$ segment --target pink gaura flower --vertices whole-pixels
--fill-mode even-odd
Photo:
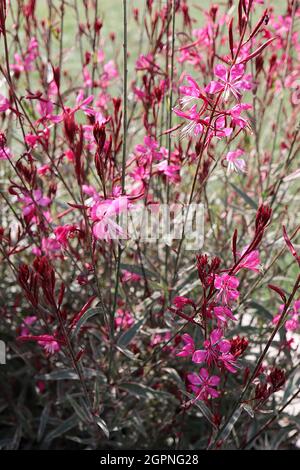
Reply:
[[[96,222],[93,227],[93,233],[96,239],[102,239],[107,241],[119,239],[121,238],[126,238],[126,234],[122,227],[116,222],[116,215],[126,212],[129,208],[129,204],[127,196],[120,196],[114,199],[109,199],[97,202],[92,206],[91,211],[91,219]]]
[[[245,256],[243,257],[244,254],[248,248],[247,246],[239,253],[237,253],[238,259],[242,258],[238,265],[237,270],[237,271],[243,268],[251,270],[257,272],[259,272],[261,267],[260,262],[260,258],[259,251],[257,250],[253,250]]]
[[[167,151],[164,147],[160,147],[157,141],[153,138],[147,135],[144,139],[144,144],[137,144],[134,151],[138,154],[139,164],[151,164],[152,160],[156,161],[160,161],[163,157]]]
[[[164,333],[158,333],[154,335],[151,339],[150,344],[151,347],[154,347],[158,345],[163,345],[161,344],[168,343],[161,349],[165,352],[173,353],[174,352],[174,348],[170,342],[172,336],[170,331],[168,331]]]
[[[0,146],[0,160],[9,160],[12,156],[10,149],[6,146]]]
[[[230,341],[224,339],[221,329],[214,329],[210,335],[209,339],[204,341],[203,345],[205,349],[201,350],[196,350],[193,355],[192,360],[193,362],[198,363],[207,362],[208,366],[217,365],[220,354],[224,353],[228,353],[230,351],[231,345]]]
[[[190,121],[189,123],[182,128],[181,132],[181,136],[183,137],[191,135],[195,137],[199,136],[203,131],[204,127],[203,124],[207,124],[200,117],[202,112],[197,111],[197,105],[193,105],[189,111],[183,111],[176,108],[173,109],[174,113],[180,117]]]
[[[209,132],[208,140],[209,140],[214,136],[220,139],[227,137],[228,137],[232,134],[233,130],[231,127],[227,127],[226,122],[225,116],[221,115],[215,119],[213,124],[212,125],[213,130]],[[206,118],[207,125],[209,125],[209,118]]]
[[[244,76],[245,68],[244,64],[237,64],[228,69],[222,64],[219,64],[215,66],[214,72],[219,81],[211,81],[205,89],[206,92],[210,94],[214,94],[218,93],[222,91],[224,101],[228,101],[231,93],[239,102],[242,96],[241,90],[249,90],[252,88],[251,75]]]
[[[60,252],[61,247],[57,240],[55,238],[49,237],[43,237],[42,240],[41,249],[40,249],[36,247],[33,248],[32,251],[36,256],[41,256],[43,253],[50,257],[54,254],[58,252]]]
[[[1,113],[4,112],[10,108],[10,104],[8,100],[1,94],[0,95],[0,111]]]
[[[25,342],[30,341],[36,341],[39,345],[43,347],[47,355],[52,355],[59,351],[61,349],[60,345],[53,335],[26,335],[24,336],[20,336],[16,339],[19,341]]]
[[[180,170],[180,166],[178,165],[169,165],[167,160],[165,160],[156,165],[156,169],[158,170],[158,173],[165,175],[171,182],[175,183],[180,181],[180,176],[179,174]]]
[[[229,151],[226,156],[226,159],[228,163],[228,171],[230,172],[235,171],[239,173],[245,173],[246,171],[246,164],[244,160],[245,159],[239,158],[245,153],[244,151],[240,149],[236,149],[235,151]]]
[[[68,240],[69,236],[77,230],[75,225],[65,224],[67,225],[57,227],[54,229],[55,237],[59,244],[66,248],[68,244]]]
[[[187,105],[191,104],[192,101],[197,100],[203,100],[203,109],[205,109],[207,105],[208,101],[205,95],[197,83],[191,76],[187,75],[185,78],[188,82],[190,86],[180,86],[179,89],[180,94],[182,95],[179,101],[182,108],[186,107]]]
[[[32,196],[28,194],[24,195],[20,200],[24,203],[23,209],[23,213],[25,216],[29,216],[34,214],[36,210],[36,205],[42,207],[47,207],[51,203],[51,199],[48,197],[43,196],[41,189],[35,189],[37,190],[33,190],[33,194]]]
[[[195,303],[190,299],[186,297],[182,296],[176,296],[173,300],[173,304],[174,304],[176,308],[181,309],[188,305],[191,305],[194,309],[195,307]]]
[[[231,302],[237,300],[239,293],[237,289],[239,285],[239,280],[235,276],[231,276],[225,273],[223,274],[215,276],[214,287],[219,291],[217,294],[217,300],[222,302],[222,304],[226,305],[230,305]]]
[[[142,279],[140,275],[135,273],[133,273],[127,270],[122,270],[121,274],[122,282],[137,282],[141,280]]]
[[[233,314],[231,310],[226,306],[217,306],[213,308],[213,315],[217,318],[220,323],[225,325],[227,324],[227,320],[230,319],[234,321],[238,320],[237,319]]]
[[[299,329],[300,327],[300,300],[296,300],[294,303],[293,307],[289,310],[288,314],[288,318],[285,323],[285,327],[286,331],[290,331],[291,332]],[[279,313],[273,318],[272,323],[276,325],[279,321],[285,306],[282,303],[279,308]]]
[[[227,112],[231,116],[232,124],[237,126],[243,129],[247,127],[251,127],[249,121],[245,118],[241,116],[242,112],[252,108],[253,107],[249,104],[245,103],[242,103],[235,105],[232,109]]]
[[[38,56],[39,52],[38,51],[38,42],[37,40],[34,36],[32,39],[31,37],[26,53],[25,51],[24,57],[22,57],[17,53],[14,54],[14,57],[15,63],[14,63],[10,65],[11,69],[12,70],[17,74],[19,74],[24,71],[30,71],[34,69],[33,63]]]
[[[176,356],[181,357],[187,357],[193,355],[193,354],[195,350],[194,340],[193,339],[189,334],[185,333],[186,334],[183,334],[181,338],[184,343],[182,350],[177,353]]]
[[[132,316],[129,311],[126,311],[122,309],[118,309],[116,312],[115,321],[115,325],[116,329],[123,330],[125,330],[132,326],[134,322],[134,318]]]
[[[188,374],[187,378],[190,383],[190,387],[196,394],[196,399],[202,400],[206,400],[211,397],[212,398],[216,398],[219,396],[219,392],[214,388],[219,385],[220,381],[220,377],[216,376],[209,376],[209,372],[205,368],[201,368],[199,374],[194,373]]]
[[[30,334],[30,330],[29,327],[35,323],[37,319],[37,317],[35,316],[26,316],[23,320],[21,327],[20,336],[26,336]]]
[[[231,346],[231,342],[223,338],[222,332],[219,328],[212,331],[209,339],[204,341],[204,350],[196,350],[193,355],[192,361],[196,363],[200,363],[205,362],[209,367],[216,366],[218,367],[223,366],[232,373],[236,373],[236,358],[230,352]]]

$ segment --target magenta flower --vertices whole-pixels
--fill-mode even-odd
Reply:
[[[20,336],[26,336],[30,334],[30,331],[28,327],[29,327],[36,322],[37,318],[36,316],[26,316],[23,320],[23,321],[21,325],[21,329]]]
[[[217,365],[220,354],[227,353],[230,351],[231,345],[229,341],[224,339],[221,329],[214,329],[210,335],[209,339],[204,341],[203,345],[205,349],[201,350],[196,350],[193,355],[192,360],[193,362],[198,363],[206,362],[209,367],[214,366],[212,365]]]
[[[300,315],[300,300],[296,300],[294,303],[293,307],[289,310],[288,314],[288,318],[284,325],[286,330],[291,332],[299,329],[300,327],[300,323],[299,319]],[[272,323],[276,325],[279,321],[281,317],[284,308],[284,304],[281,304],[279,308],[279,313],[273,318]]]
[[[236,373],[237,369],[236,360],[235,356],[229,352],[228,352],[220,355],[219,358],[220,363],[230,372],[232,373]]]
[[[134,319],[130,313],[131,312],[122,309],[118,309],[116,312],[115,321],[115,325],[116,329],[123,330],[125,330],[132,326],[134,322]]]
[[[68,242],[68,238],[72,232],[73,233],[76,229],[77,228],[73,225],[67,224],[67,225],[56,227],[54,230],[55,235],[56,239],[59,243],[61,245],[65,248],[67,247]]]
[[[224,101],[228,101],[230,94],[231,93],[239,102],[242,96],[241,90],[249,90],[252,88],[251,75],[244,76],[245,68],[244,64],[237,64],[232,66],[229,70],[222,64],[218,64],[214,70],[215,75],[219,78],[219,81],[211,81],[205,89],[206,93],[213,94],[223,91],[223,95]]]
[[[217,299],[225,305],[229,305],[233,301],[237,300],[239,293],[237,289],[239,285],[239,280],[235,277],[229,275],[225,273],[225,274],[215,276],[214,287],[219,291],[217,295]]]
[[[238,257],[243,259],[239,262],[237,269],[237,271],[243,268],[251,270],[257,272],[259,272],[260,268],[260,257],[259,252],[258,250],[254,250],[245,256],[243,258],[242,257],[248,248],[247,245],[242,251],[241,253],[237,253]]]
[[[236,149],[235,151],[229,151],[226,156],[226,159],[228,163],[228,171],[230,172],[235,171],[239,173],[245,173],[246,171],[246,165],[245,160],[239,157],[245,153],[244,151],[240,149]]]
[[[191,121],[181,129],[181,136],[183,137],[192,135],[192,136],[196,137],[200,135],[203,131],[204,127],[203,125],[204,121],[200,119],[200,117],[202,113],[197,111],[197,105],[193,105],[189,111],[183,111],[176,108],[174,108],[174,111],[176,115],[189,121]]]
[[[196,400],[198,399],[202,400],[206,400],[211,397],[212,398],[216,398],[219,396],[219,392],[214,388],[219,385],[220,381],[220,377],[216,376],[209,376],[209,372],[205,368],[201,368],[199,374],[193,373],[187,375],[188,379],[191,385],[191,389],[196,393]]]
[[[188,75],[184,78],[189,82],[190,86],[180,86],[179,88],[180,94],[184,96],[182,97],[181,97],[179,101],[182,107],[183,108],[189,104],[190,104],[195,100],[200,100],[200,99],[204,100],[204,104],[203,106],[205,110],[207,103],[207,99],[197,83],[196,82],[191,76]]]
[[[23,335],[17,338],[18,341],[26,342],[29,341],[36,341],[39,345],[43,347],[47,355],[52,355],[59,351],[60,350],[60,346],[58,342],[53,335],[27,335],[23,336]]]
[[[128,210],[128,198],[125,196],[121,196],[111,200],[96,201],[96,202],[91,209],[91,219],[96,222],[93,227],[93,233],[96,239],[102,239],[107,241],[121,238],[126,238],[126,234],[122,227],[116,222],[116,216]]]
[[[195,308],[195,303],[190,299],[186,297],[182,296],[177,296],[173,299],[173,303],[177,309],[181,309],[188,305],[190,305]]]
[[[30,216],[34,214],[36,209],[36,205],[42,207],[47,207],[51,203],[51,199],[48,197],[43,196],[42,191],[39,189],[35,189],[37,190],[33,190],[33,198],[32,196],[28,194],[21,198],[20,200],[24,203],[23,210],[23,214],[26,216]]]
[[[233,314],[231,310],[226,306],[217,306],[213,308],[213,314],[217,319],[220,323],[225,325],[227,324],[227,320],[230,319],[234,321],[238,320],[237,319]]]
[[[235,105],[230,111],[229,109],[229,115],[231,116],[232,124],[237,126],[243,129],[247,127],[251,127],[247,119],[241,116],[242,112],[252,108],[253,107],[249,104],[245,103]]]
[[[158,170],[158,173],[162,174],[168,178],[171,182],[175,183],[180,181],[180,176],[179,174],[180,170],[180,166],[178,165],[169,165],[167,160],[165,160],[156,165],[156,169]]]
[[[176,356],[181,357],[186,357],[190,356],[194,353],[195,349],[194,341],[192,337],[188,334],[187,333],[183,334],[181,338],[185,344],[182,349],[182,350],[177,353]]]
[[[10,108],[10,104],[8,100],[1,94],[0,95],[0,111],[1,113],[4,112]]]

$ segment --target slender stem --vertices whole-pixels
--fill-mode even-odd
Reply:
[[[123,0],[123,29],[124,27],[123,36],[123,61],[124,59],[123,68],[123,138],[122,161],[122,194],[125,194],[125,181],[126,163],[127,141],[127,76],[128,72],[127,65],[127,0]]]

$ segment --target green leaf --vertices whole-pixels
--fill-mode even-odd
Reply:
[[[148,386],[147,386],[133,382],[125,382],[120,384],[119,383],[119,387],[124,390],[138,398],[147,399],[152,399],[156,396],[164,397],[168,399],[168,400],[177,401],[175,397],[171,394],[160,390],[156,390]]]
[[[243,198],[246,203],[250,205],[250,206],[256,210],[258,209],[258,204],[249,196],[243,191],[234,184],[232,183],[230,183],[230,184],[237,193]]]
[[[122,389],[135,396],[139,398],[148,399],[150,399],[154,397],[154,390],[150,387],[148,387],[144,385],[132,382],[127,382],[129,383],[122,383],[118,386]]]
[[[130,343],[137,333],[144,322],[144,318],[136,323],[124,332],[119,338],[117,344],[122,348],[123,348],[127,347],[129,343]]]
[[[79,380],[79,378],[77,374],[74,370],[75,369],[69,368],[71,369],[64,369],[51,372],[50,373],[36,376],[37,380],[44,380],[48,381],[53,380],[53,381],[66,380]],[[97,371],[93,369],[85,368],[83,371],[84,377],[87,379],[97,376]]]
[[[153,278],[157,280],[160,280],[160,276],[157,274],[149,270],[138,265],[134,265],[121,263],[120,268],[124,270],[126,270],[132,273],[140,275],[143,278],[145,275],[148,278]]]
[[[239,406],[235,411],[222,431],[219,436],[219,441],[221,441],[225,442],[227,438],[228,438],[232,431],[242,412],[243,408],[242,406]]]
[[[42,439],[46,428],[47,423],[49,419],[50,404],[48,402],[44,408],[40,418],[39,429],[38,428],[37,440],[39,443]]]
[[[216,424],[214,423],[213,416],[212,412],[210,410],[204,402],[199,400],[195,400],[195,396],[192,395],[184,390],[182,390],[182,393],[194,401],[194,405],[200,410],[202,415],[203,415],[214,428],[216,428]]]
[[[102,418],[98,417],[96,417],[96,422],[97,424],[103,432],[107,439],[109,439],[109,430],[106,423]]]
[[[55,429],[48,434],[45,439],[45,442],[50,442],[54,439],[64,434],[76,426],[77,426],[78,422],[78,418],[76,414],[74,413],[71,417],[64,421]]]
[[[264,306],[257,302],[253,301],[252,301],[248,304],[252,307],[267,320],[272,322],[273,316]]]
[[[74,399],[70,396],[68,396],[68,400],[79,419],[81,421],[84,423],[91,423],[91,418],[85,412],[82,406]]]
[[[76,325],[75,329],[73,331],[72,336],[75,337],[79,332],[81,327],[91,318],[102,313],[102,308],[100,307],[96,307],[94,308],[88,309],[80,318]]]

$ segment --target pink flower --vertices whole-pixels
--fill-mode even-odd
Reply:
[[[126,311],[122,309],[119,309],[116,311],[115,322],[116,329],[124,330],[129,328],[134,322],[134,320],[130,312]]]
[[[195,303],[190,299],[186,297],[182,296],[176,296],[173,300],[173,304],[174,304],[176,308],[181,309],[185,307],[186,305],[190,305],[195,308]]]
[[[188,379],[191,385],[191,389],[196,393],[196,400],[198,399],[202,400],[206,400],[210,397],[213,398],[217,398],[219,395],[219,393],[214,387],[218,386],[220,382],[220,377],[216,376],[209,376],[209,372],[205,368],[201,368],[199,374],[193,373],[187,375]]]
[[[38,43],[35,37],[34,37],[32,38],[31,38],[29,43],[28,48],[23,57],[16,53],[14,56],[15,62],[14,64],[11,64],[11,68],[16,74],[20,74],[20,72],[25,71],[29,71],[33,70],[33,63],[36,58],[37,58],[38,54]]]
[[[194,340],[193,339],[189,334],[185,333],[186,334],[183,334],[181,338],[185,344],[182,349],[182,350],[177,353],[176,356],[181,357],[185,357],[189,356],[193,354],[195,350]]]
[[[0,95],[0,112],[4,112],[10,108],[10,104],[8,100],[1,94]]]
[[[47,355],[52,355],[54,354],[60,350],[60,346],[57,340],[51,335],[28,335],[24,336],[20,336],[16,339],[23,342],[30,341],[36,341],[39,345],[43,347]]]
[[[152,160],[161,160],[167,150],[162,147],[160,149],[158,142],[150,136],[146,136],[144,139],[144,145],[140,144],[136,145],[135,150],[135,152],[139,154],[139,164],[141,165],[152,162]]]
[[[68,236],[76,230],[76,226],[72,225],[67,224],[67,225],[56,227],[54,230],[55,235],[56,239],[59,243],[61,245],[65,248],[66,248],[68,243]]]
[[[10,149],[6,146],[1,146],[0,149],[0,160],[6,160],[10,159],[12,155],[11,154]]]
[[[296,300],[294,303],[293,307],[288,311],[288,318],[286,322],[285,323],[285,327],[286,331],[293,331],[297,330],[300,326],[299,315],[300,317],[300,300]],[[280,319],[285,306],[282,303],[279,308],[279,313],[273,318],[272,322],[273,324],[277,324],[278,323]]]
[[[107,241],[114,240],[122,238],[126,238],[126,234],[122,227],[115,220],[117,215],[123,213],[127,211],[129,206],[128,202],[128,198],[125,196],[120,196],[116,198],[111,200],[108,199],[101,201],[95,203],[91,209],[91,217],[95,222],[93,228],[93,232],[94,236],[98,239],[102,239]]]
[[[38,168],[37,173],[42,176],[46,175],[47,173],[51,173],[51,169],[49,165],[45,164]]]
[[[223,91],[223,97],[225,102],[229,99],[230,93],[239,101],[242,95],[240,90],[248,90],[252,88],[251,75],[248,75],[243,78],[245,70],[245,66],[242,64],[237,64],[232,66],[229,70],[222,64],[218,64],[214,70],[215,75],[219,78],[219,81],[211,81],[205,89],[206,93],[213,94]]]
[[[205,340],[203,344],[205,349],[201,350],[196,350],[193,355],[192,360],[193,362],[198,363],[207,362],[208,366],[217,365],[220,354],[224,353],[228,353],[230,351],[231,345],[228,340],[223,339],[222,331],[220,329],[216,329],[212,331],[208,340]]]
[[[220,363],[230,372],[232,373],[236,373],[237,369],[236,360],[235,356],[229,352],[228,352],[220,355],[219,358]]]
[[[171,182],[175,183],[180,181],[180,176],[179,174],[180,170],[180,166],[178,165],[169,165],[167,160],[165,160],[156,165],[156,169],[157,169],[159,173],[161,173],[167,177]]]
[[[226,306],[217,306],[213,308],[213,314],[221,323],[222,324],[226,325],[227,324],[227,320],[230,319],[236,321],[237,319],[233,314],[231,310]]]
[[[175,108],[173,109],[174,113],[180,117],[190,121],[189,123],[182,128],[181,133],[183,137],[187,136],[192,135],[197,137],[198,136],[202,133],[204,128],[203,123],[206,124],[200,118],[202,111],[198,112],[197,109],[197,105],[193,105],[191,109],[188,111],[183,111]]]
[[[35,189],[37,190],[33,190],[33,198],[31,195],[27,194],[23,197],[20,200],[24,203],[23,210],[23,214],[26,216],[31,216],[35,213],[36,209],[36,205],[41,207],[45,207],[49,205],[51,203],[51,199],[49,197],[45,197],[42,195],[42,191],[39,189]]]
[[[197,83],[196,82],[191,76],[188,75],[184,78],[189,82],[190,86],[180,86],[179,88],[180,94],[184,96],[182,97],[181,97],[179,102],[183,108],[192,102],[192,101],[201,99],[205,101],[204,108],[206,107],[207,99]]]
[[[21,325],[21,329],[20,336],[26,336],[30,334],[30,331],[28,327],[32,325],[32,324],[36,322],[37,318],[36,316],[28,316],[24,318],[22,323]]]
[[[153,335],[150,342],[150,346],[153,347],[158,346],[156,345],[161,345],[165,344],[165,345],[162,349],[162,351],[174,354],[174,348],[170,342],[172,336],[170,331],[166,331],[168,332]]]
[[[141,276],[137,274],[130,272],[127,270],[122,270],[121,276],[122,278],[122,282],[137,282],[141,280]]]
[[[253,107],[249,104],[245,103],[235,105],[230,111],[229,109],[229,115],[231,116],[232,124],[237,126],[243,129],[247,127],[250,127],[248,120],[243,117],[240,116],[242,112],[252,108]]]
[[[246,172],[246,164],[244,160],[245,159],[238,158],[245,153],[243,150],[237,149],[234,151],[227,152],[226,159],[228,163],[228,171],[234,171],[244,173]]]
[[[239,285],[239,280],[235,277],[229,275],[225,273],[225,274],[215,276],[214,287],[219,291],[217,295],[217,299],[221,301],[225,305],[229,305],[233,301],[237,300],[239,293],[237,289]]]
[[[260,258],[259,251],[257,250],[253,250],[248,254],[244,257],[241,260],[238,265],[237,270],[237,271],[243,268],[251,270],[257,272],[259,272],[260,268]],[[242,251],[241,253],[237,253],[238,258],[241,258],[244,254],[248,248],[249,247],[245,247]]]
[[[223,338],[222,331],[219,329],[214,329],[211,334],[209,340],[204,341],[204,350],[196,350],[193,355],[192,360],[193,362],[198,363],[206,362],[209,367],[214,366],[219,367],[223,365],[226,369],[233,373],[237,372],[236,371],[236,358],[230,353],[231,345],[230,341]]]

